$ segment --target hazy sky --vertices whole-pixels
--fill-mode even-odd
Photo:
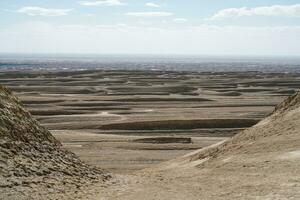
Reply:
[[[61,0],[57,1],[51,0],[0,0],[0,53],[12,52],[17,53],[88,53],[111,54],[185,54],[220,55],[300,55],[300,0],[148,0]]]

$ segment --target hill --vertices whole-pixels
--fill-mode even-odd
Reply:
[[[125,176],[121,179],[127,180],[125,184],[119,186],[114,188],[109,188],[106,193],[106,199],[143,199],[147,200],[162,199],[166,200],[171,199],[175,200],[186,199],[192,200],[207,199],[257,199],[281,199],[300,199],[300,93],[297,93],[278,105],[271,115],[254,126],[221,143],[197,151],[182,157],[162,164],[154,168],[148,169],[138,173],[133,176]]]
[[[93,182],[101,182],[110,177],[101,170],[90,166],[89,166],[80,161],[74,154],[62,148],[60,142],[55,139],[48,130],[41,126],[36,120],[32,118],[31,114],[24,109],[18,99],[6,88],[0,86],[0,190],[1,188],[0,199],[6,199],[4,200],[15,199],[67,199],[76,196],[76,193]]]

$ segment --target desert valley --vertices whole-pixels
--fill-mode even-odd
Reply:
[[[296,93],[300,85],[300,75],[296,73],[228,72],[200,72],[101,70],[69,71],[26,71],[2,71],[0,75],[0,83],[8,88],[20,99],[20,106],[15,104],[6,90],[2,91],[2,137],[7,138],[7,133],[10,142],[2,142],[2,152],[17,152],[14,161],[2,154],[2,168],[4,173],[1,185],[5,199],[45,198],[50,199],[163,199],[229,199],[243,197],[243,199],[283,199],[290,194],[291,200],[299,197],[299,181],[297,165],[299,161],[299,116],[299,95],[292,97],[276,108],[275,112],[270,116],[276,106],[287,97]],[[32,118],[23,111],[19,114],[15,113],[21,106],[28,110],[50,133],[43,132],[43,128],[32,129],[30,123],[39,123],[25,120]],[[44,163],[39,168],[32,156],[40,158]],[[37,147],[33,153],[27,145],[32,146],[32,140]],[[21,120],[20,125],[7,125],[13,121]],[[74,152],[87,165],[82,163],[70,152]],[[289,168],[287,172],[278,173],[285,167]],[[17,135],[23,135],[17,138],[12,134],[18,129]],[[282,181],[278,189],[275,185],[278,180]],[[15,147],[23,143],[25,147]],[[39,190],[37,184],[45,190]],[[40,136],[35,139],[37,132]],[[62,147],[57,146],[61,141]]]
[[[21,100],[25,108],[29,110],[42,125],[49,129],[54,136],[63,143],[64,147],[74,152],[87,162],[113,172],[128,173],[160,163],[219,142],[256,123],[267,116],[274,108],[280,102],[287,96],[292,94],[300,87],[300,74],[270,74],[257,72],[207,73],[159,71],[112,71],[90,70],[92,71],[40,72],[21,71],[17,72],[1,72],[0,77],[0,83],[11,89]]]

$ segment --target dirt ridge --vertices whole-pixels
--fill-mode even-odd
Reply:
[[[229,139],[206,148],[201,149],[179,158],[162,163],[154,167],[143,170],[133,176],[120,177],[128,182],[108,189],[103,198],[109,200],[133,200],[137,199],[152,200],[157,199],[166,200],[170,199],[177,200],[185,199],[194,200],[204,199],[225,200],[239,199],[254,200],[264,200],[268,199],[287,200],[300,199],[300,136],[299,132],[300,128],[300,93],[298,92],[279,104],[272,114],[254,126],[241,132]]]
[[[65,199],[69,199],[66,193],[75,193],[70,196],[76,196],[75,192],[88,185],[96,182],[100,182],[107,179],[111,176],[97,168],[85,164],[74,154],[62,148],[60,142],[55,139],[48,130],[43,127],[32,117],[30,113],[23,108],[19,100],[6,88],[1,86],[0,89],[0,186],[1,190],[0,199],[55,199],[59,196],[58,193]]]

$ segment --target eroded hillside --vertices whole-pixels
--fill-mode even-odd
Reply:
[[[56,199],[62,197],[66,199],[73,196],[86,186],[94,182],[100,182],[110,177],[99,169],[88,166],[82,162],[72,153],[61,148],[60,142],[53,137],[50,132],[41,126],[27,111],[23,109],[21,104],[17,98],[11,94],[9,90],[0,86],[0,188],[1,190],[0,199],[52,199]]]

